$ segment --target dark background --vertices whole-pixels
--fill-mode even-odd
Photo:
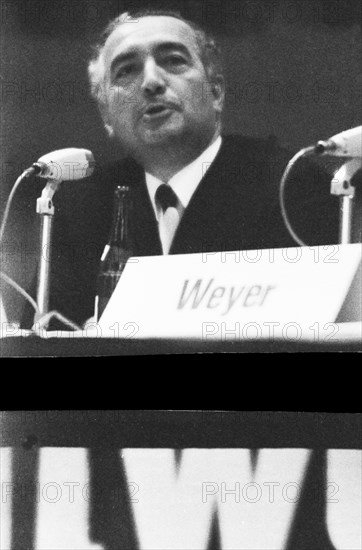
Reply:
[[[119,157],[123,153],[106,136],[95,103],[88,95],[87,68],[91,44],[110,19],[129,9],[145,7],[174,9],[212,31],[222,46],[227,84],[224,133],[264,137],[273,136],[293,154],[303,146],[361,124],[361,9],[359,0],[216,0],[160,1],[151,2],[106,0],[3,0],[1,7],[1,155],[0,214],[13,183],[22,170],[47,152],[66,147],[83,147],[92,150],[97,161],[102,163]],[[40,182],[32,185],[32,189],[19,189],[1,252],[1,268],[26,287],[34,274],[38,251],[38,221],[35,211],[35,200],[44,185]],[[4,288],[10,301],[8,315],[12,320],[18,317],[23,300]]]

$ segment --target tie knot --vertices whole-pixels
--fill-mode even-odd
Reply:
[[[173,190],[171,186],[167,184],[161,184],[158,188],[156,192],[155,197],[156,202],[160,205],[164,213],[168,207],[177,207],[178,203],[178,198],[176,194]]]

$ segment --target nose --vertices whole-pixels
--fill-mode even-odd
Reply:
[[[166,87],[166,83],[163,72],[161,67],[159,67],[153,58],[150,58],[145,61],[143,75],[142,89],[145,94],[152,95],[156,95],[161,94],[165,91]]]

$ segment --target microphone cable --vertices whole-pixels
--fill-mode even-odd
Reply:
[[[17,179],[15,183],[12,188],[7,200],[3,216],[3,219],[0,228],[0,247],[2,242],[11,206],[14,196],[18,188],[24,179],[30,176],[36,172],[36,168],[32,166],[32,167],[26,169]]]
[[[35,300],[17,283],[11,278],[7,275],[4,272],[0,271],[0,278],[2,278],[7,284],[11,286],[25,298],[31,305],[37,314],[38,312],[39,314],[39,309],[37,304]]]
[[[13,199],[18,188],[24,179],[36,172],[36,168],[30,167],[25,170],[17,179],[15,183],[12,188],[7,200],[5,208],[2,222],[0,228],[0,255],[1,253],[1,248],[4,235]],[[4,280],[7,284],[11,286],[25,298],[32,306],[36,313],[39,313],[39,309],[36,302],[23,288],[4,272],[0,270],[0,278]]]
[[[301,246],[308,246],[297,234],[294,230],[290,221],[288,215],[285,203],[285,188],[289,177],[291,172],[295,166],[299,159],[305,156],[309,156],[315,153],[315,146],[309,146],[302,149],[296,154],[292,158],[288,163],[285,169],[280,182],[279,193],[279,199],[283,220],[289,233],[296,242],[298,244]]]

